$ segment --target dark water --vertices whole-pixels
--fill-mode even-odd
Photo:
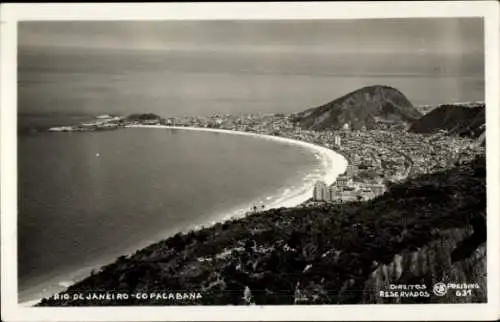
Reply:
[[[249,137],[204,132],[158,129],[124,129],[107,132],[42,134],[23,137],[19,140],[19,285],[21,291],[54,278],[61,278],[74,271],[162,238],[171,233],[210,223],[231,209],[246,207],[241,212],[247,211],[252,201],[270,202],[284,190],[300,183],[307,174],[321,166],[313,153],[300,147]]]

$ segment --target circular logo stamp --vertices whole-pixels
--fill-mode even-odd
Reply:
[[[433,289],[433,293],[438,296],[443,296],[447,294],[448,289],[447,285],[441,282],[434,284]]]

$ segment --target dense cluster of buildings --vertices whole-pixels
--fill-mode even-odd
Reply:
[[[314,187],[312,200],[315,202],[327,202],[340,203],[350,201],[365,201],[380,195],[384,193],[386,189],[385,185],[381,184],[372,184],[368,183],[354,182],[352,178],[346,174],[338,175],[336,182],[328,186],[324,181],[317,181]]]

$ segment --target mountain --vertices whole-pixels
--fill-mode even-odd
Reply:
[[[343,304],[366,303],[423,303],[486,302],[486,182],[485,155],[480,155],[474,161],[459,163],[456,167],[440,172],[418,176],[390,186],[387,193],[370,201],[300,208],[286,208],[272,209],[239,219],[218,223],[211,227],[174,236],[143,249],[129,256],[123,256],[67,289],[68,294],[89,291],[120,291],[129,294],[159,294],[165,290],[199,290],[204,296],[195,303],[209,305],[240,304]],[[130,297],[126,300],[106,299],[84,300],[71,298],[54,297],[41,301],[39,306],[96,305],[163,305],[192,304],[188,301],[177,302],[152,298],[141,300]],[[390,285],[425,285],[430,297],[382,298],[378,296],[380,290],[391,290]],[[477,283],[477,287],[468,297],[457,297],[451,289],[447,297],[434,296],[431,291],[436,282],[465,283]]]
[[[422,114],[414,108],[410,101],[398,90],[389,86],[375,85],[362,88],[341,97],[333,101],[318,107],[310,109],[296,115],[294,120],[299,123],[302,128],[314,130],[335,129],[341,129],[345,124],[349,125],[351,129],[360,129],[364,127],[367,129],[374,129],[384,124],[389,125],[407,123],[411,123],[420,118]]]
[[[485,103],[480,104],[447,104],[439,106],[412,124],[409,131],[417,133],[435,133],[441,130],[446,130],[448,134],[472,137],[473,138],[480,138],[485,130]]]

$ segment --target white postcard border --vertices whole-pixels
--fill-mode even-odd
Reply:
[[[3,4],[1,10],[1,108],[0,112],[1,132],[1,255],[2,316],[7,321],[106,321],[210,320],[215,321],[242,320],[286,320],[290,321],[305,320],[485,320],[499,318],[499,219],[499,124],[499,37],[498,4],[494,1],[450,1],[446,2],[285,2],[263,3],[145,3],[83,4]],[[154,20],[281,19],[336,19],[399,18],[403,17],[483,17],[485,29],[485,48],[487,159],[487,232],[488,304],[379,305],[283,306],[261,306],[141,307],[29,308],[20,306],[17,302],[17,155],[17,124],[17,22],[24,20]]]

